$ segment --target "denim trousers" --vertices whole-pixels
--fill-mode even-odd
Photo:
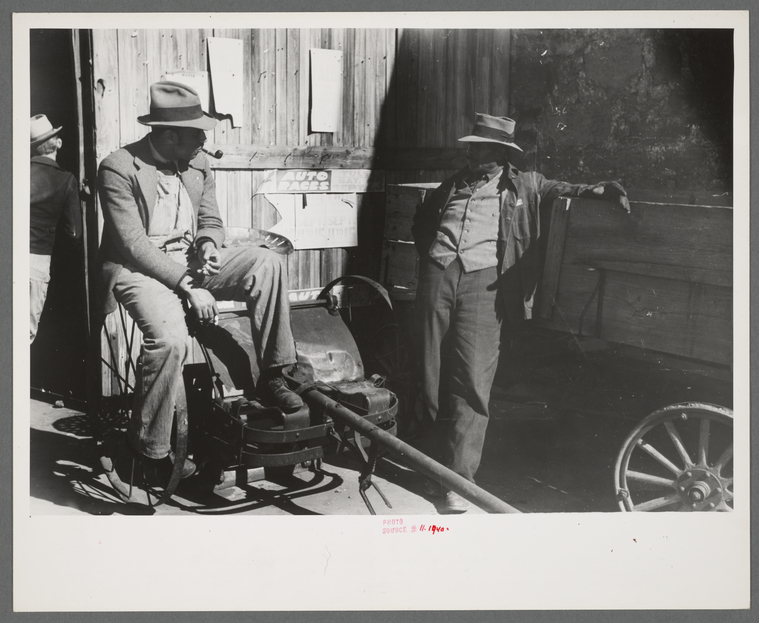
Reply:
[[[38,328],[39,320],[45,305],[50,278],[51,255],[36,254],[32,253],[30,256],[30,344],[34,342]]]
[[[427,429],[420,447],[453,471],[473,482],[480,463],[489,416],[489,398],[499,358],[501,326],[501,317],[497,307],[497,268],[491,268],[465,273],[457,259],[443,269],[427,258],[421,258],[416,300],[416,316],[422,372],[422,402]]]
[[[132,446],[147,457],[157,459],[167,456],[170,450],[170,437],[177,393],[183,386],[181,379],[182,369],[189,356],[190,346],[184,308],[179,295],[156,280],[127,265],[120,271],[113,289],[116,300],[124,307],[143,334],[140,356],[138,361],[133,410],[127,432],[128,439]],[[217,300],[231,300],[246,303],[249,311],[253,342],[256,348],[260,370],[296,363],[295,346],[290,326],[288,290],[284,263],[279,255],[262,247],[221,248],[221,268],[219,274],[205,278],[201,286],[210,291]]]

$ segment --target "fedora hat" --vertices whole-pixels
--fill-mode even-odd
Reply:
[[[150,86],[150,114],[137,117],[138,122],[144,125],[153,126],[186,127],[204,130],[209,130],[215,127],[217,120],[202,111],[200,99],[197,92],[189,86],[180,83],[169,81],[156,82]]]
[[[457,139],[463,142],[490,142],[505,145],[516,149],[522,151],[520,147],[513,142],[514,136],[515,124],[515,120],[505,117],[497,117],[477,112],[474,126],[470,135]]]
[[[54,129],[48,118],[43,114],[34,115],[30,120],[30,144],[31,148],[37,147],[46,141],[55,136],[62,130],[62,126]]]

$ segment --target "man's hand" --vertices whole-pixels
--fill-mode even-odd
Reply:
[[[220,267],[220,254],[214,242],[206,239],[197,250],[197,258],[201,266],[200,271],[205,275],[211,276],[219,273]]]
[[[212,322],[215,324],[218,320],[218,310],[214,296],[207,290],[199,286],[195,286],[190,275],[185,275],[179,284],[177,290],[183,295],[189,306],[194,312],[198,320],[202,323],[207,323]]]
[[[626,191],[624,189],[617,181],[607,181],[598,183],[590,189],[595,196],[609,201],[618,203],[625,212],[630,213],[630,206]]]

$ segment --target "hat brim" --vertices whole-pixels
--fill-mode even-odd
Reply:
[[[459,142],[482,142],[493,143],[510,147],[518,150],[523,151],[519,146],[514,143],[510,142],[500,141],[496,140],[473,135],[469,135],[458,139]]]
[[[62,126],[51,130],[41,135],[35,139],[30,142],[30,147],[33,148],[40,145],[50,139],[56,136],[62,130]]]
[[[168,121],[154,121],[149,114],[137,117],[137,121],[141,124],[149,126],[183,127],[205,130],[212,130],[217,124],[217,120],[204,112],[202,117],[196,119],[176,121],[172,122]]]

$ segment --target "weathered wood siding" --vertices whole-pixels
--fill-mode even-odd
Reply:
[[[143,136],[148,130],[135,119],[149,110],[149,86],[171,70],[208,70],[207,37],[235,38],[243,41],[244,93],[242,126],[233,128],[228,118],[219,121],[208,142],[226,152],[223,159],[212,163],[222,215],[227,226],[269,228],[276,223],[277,213],[264,197],[254,194],[268,169],[293,168],[360,168],[383,172],[387,184],[440,181],[464,163],[464,151],[457,139],[470,131],[475,112],[508,115],[509,59],[510,31],[504,30],[284,29],[249,30],[107,29],[93,31],[93,67],[97,134],[96,157],[98,163],[112,151]],[[380,277],[385,193],[365,193],[358,196],[359,244],[357,248],[301,250],[288,257],[290,289],[317,288],[348,272]],[[310,79],[309,54],[311,47],[343,51],[343,78],[342,125],[335,133],[312,133],[308,124]]]

